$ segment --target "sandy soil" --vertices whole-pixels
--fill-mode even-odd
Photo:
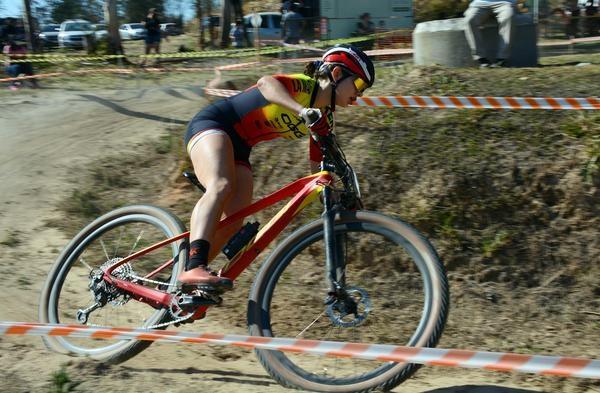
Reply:
[[[0,292],[0,320],[21,321],[36,321],[39,294],[44,278],[58,252],[68,240],[66,235],[43,224],[46,220],[60,218],[55,204],[70,191],[79,170],[95,159],[110,154],[131,152],[140,143],[159,136],[169,125],[185,123],[206,101],[190,89],[153,87],[148,89],[79,91],[58,89],[24,90],[16,94],[0,96],[0,239],[17,236],[18,244],[0,245],[0,271],[4,279]],[[155,344],[136,357],[120,365],[110,366],[55,354],[46,349],[37,337],[0,337],[0,390],[6,392],[38,392],[51,390],[51,375],[64,366],[73,383],[73,391],[220,392],[240,391],[251,392],[275,392],[286,391],[267,375],[250,351],[226,347]],[[428,367],[421,370],[411,379],[398,387],[395,391],[422,393],[510,393],[542,391],[538,379],[523,375]],[[245,333],[244,328],[220,326],[209,318],[201,322],[181,329],[217,332]]]

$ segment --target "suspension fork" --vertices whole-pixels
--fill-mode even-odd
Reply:
[[[324,210],[322,216],[324,224],[324,236],[326,260],[326,270],[327,278],[330,284],[330,294],[340,294],[345,287],[345,282],[346,260],[344,253],[345,246],[344,241],[344,235],[340,234],[336,235],[334,230],[336,213],[332,201],[332,190],[328,187],[324,187],[323,192],[323,198]]]

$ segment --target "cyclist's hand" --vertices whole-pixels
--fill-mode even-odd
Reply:
[[[325,116],[321,112],[318,108],[304,108],[299,114],[305,123],[311,130],[313,132],[319,135],[323,136],[329,134],[330,127]]]

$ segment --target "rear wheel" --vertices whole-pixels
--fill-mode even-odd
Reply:
[[[150,327],[169,320],[171,316],[167,308],[158,309],[132,299],[125,293],[101,280],[92,285],[94,273],[146,247],[184,232],[185,228],[179,219],[167,211],[157,207],[145,205],[135,205],[117,209],[98,218],[78,233],[60,254],[49,274],[41,294],[39,314],[42,323],[82,324],[80,310],[85,310],[95,303],[95,294],[101,293],[107,300],[103,306],[89,312],[86,325],[129,327]],[[113,272],[114,276],[153,287],[170,288],[174,289],[177,277],[183,269],[187,250],[182,239],[123,265]],[[64,337],[43,337],[48,348],[71,355],[89,356],[98,360],[116,363],[129,359],[150,345],[152,341],[112,341]],[[172,258],[176,263],[151,279],[157,282],[141,281],[134,277],[144,277]]]
[[[328,284],[325,279],[325,260],[323,236],[323,221],[319,220],[300,228],[278,246],[262,267],[255,281],[250,297],[248,314],[250,333],[257,336],[276,337],[431,347],[436,345],[442,333],[448,313],[449,295],[445,270],[431,244],[411,226],[401,221],[377,213],[367,212],[345,212],[336,218],[335,235],[346,263],[346,279],[347,291],[356,304],[356,312],[347,314],[334,305],[327,306],[323,303],[327,295]],[[420,366],[412,364],[323,357],[315,355],[263,350],[256,350],[259,360],[271,375],[285,386],[315,391],[332,392],[350,392],[392,388],[411,376]]]

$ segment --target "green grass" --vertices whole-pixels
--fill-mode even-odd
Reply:
[[[52,387],[49,391],[49,393],[66,393],[72,391],[71,381],[72,381],[67,372],[66,367],[63,366],[58,370],[52,374],[51,379],[51,383]]]

